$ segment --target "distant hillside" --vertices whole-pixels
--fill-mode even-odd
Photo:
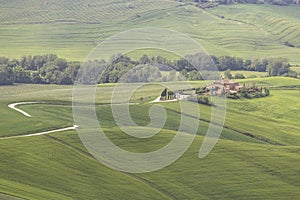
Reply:
[[[24,1],[20,0],[0,0],[0,24],[21,24],[56,23],[89,23],[93,24],[109,22],[118,20],[123,21],[130,19],[140,12],[146,11],[150,12],[158,8],[165,9],[172,7],[178,3],[170,1],[150,0],[146,1],[142,0],[111,0],[113,1],[105,0],[96,1],[98,0],[28,0]]]
[[[298,0],[178,0],[176,1],[182,2],[186,2],[203,3],[217,3],[221,5],[235,4],[239,3],[244,4],[267,4],[284,6],[289,5],[299,5],[300,3],[300,1]]]
[[[206,49],[208,53],[217,56],[228,55],[246,58],[282,57],[288,59],[291,64],[300,64],[300,18],[298,6],[277,6],[265,4],[242,4],[222,5],[209,9],[200,9],[195,6],[176,1],[164,0],[114,0],[110,1],[106,0],[99,1],[95,0],[29,0],[25,1],[17,0],[0,0],[0,55],[12,58],[19,58],[24,55],[56,54],[69,60],[83,60],[93,48],[106,39],[115,34],[131,29],[143,27],[156,27],[167,28],[184,33],[194,39]],[[141,53],[136,56],[141,57]]]

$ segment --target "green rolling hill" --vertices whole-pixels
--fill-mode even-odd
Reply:
[[[207,122],[210,118],[210,106],[200,105],[201,117],[199,130],[194,143],[182,157],[170,166],[155,172],[140,174],[130,174],[112,170],[95,160],[84,147],[75,131],[69,131],[34,137],[5,139],[0,139],[1,148],[0,187],[0,193],[29,199],[183,199],[296,199],[300,195],[299,190],[299,137],[300,128],[297,122],[299,115],[299,80],[291,78],[274,77],[269,78],[245,79],[246,83],[256,82],[257,84],[266,85],[271,89],[271,97],[259,99],[228,100],[226,122],[220,139],[213,151],[204,160],[198,157],[199,150],[208,126]],[[0,111],[6,115],[0,115],[1,123],[1,136],[20,135],[46,130],[69,126],[72,122],[71,102],[72,92],[71,86],[36,85],[1,86]],[[106,134],[113,143],[124,149],[134,152],[148,152],[161,148],[174,137],[180,118],[179,105],[175,102],[162,104],[167,110],[168,118],[164,127],[160,133],[150,139],[137,139],[122,133],[113,120],[112,113],[109,103],[111,94],[114,84],[98,86],[99,93],[96,97],[98,118]],[[138,125],[145,125],[149,123],[148,110],[152,104],[145,103],[130,106],[133,119]],[[163,88],[154,84],[149,84],[133,95],[132,101],[145,97],[154,100]],[[6,106],[13,100],[15,102],[32,100],[46,102],[42,104],[24,105],[18,107],[34,116],[29,119]],[[205,82],[189,82],[195,86],[203,85]],[[245,135],[245,131],[253,135]],[[184,137],[191,137],[188,133]]]
[[[72,112],[72,86],[18,84],[0,87],[0,200],[10,197],[33,200],[82,199],[86,200],[103,199],[254,199],[298,199],[300,195],[300,155],[300,138],[299,113],[300,79],[281,77],[265,77],[239,80],[242,83],[268,87],[272,93],[269,97],[254,99],[228,100],[225,125],[218,143],[210,154],[203,159],[199,159],[199,150],[209,125],[211,114],[211,107],[199,104],[200,118],[196,137],[190,148],[174,163],[158,171],[147,173],[133,174],[112,170],[96,160],[84,147],[76,131],[68,131],[32,137],[8,138],[72,126],[74,122]],[[122,31],[137,28],[157,27],[172,29],[186,34],[198,42],[212,55],[230,55],[244,58],[265,57],[285,57],[294,65],[300,65],[300,23],[299,6],[250,5],[238,4],[220,6],[204,10],[194,6],[170,0],[100,0],[26,0],[0,0],[0,57],[18,58],[24,55],[54,53],[69,60],[83,60],[93,48],[109,37]],[[149,152],[163,147],[174,138],[182,114],[187,115],[190,120],[196,119],[186,111],[181,112],[178,102],[158,103],[165,107],[168,118],[162,130],[152,138],[142,139],[133,138],[123,133],[114,121],[110,105],[112,92],[116,84],[104,84],[97,87],[96,104],[97,117],[106,134],[113,143],[122,148],[132,152]],[[149,102],[157,98],[165,87],[150,82],[132,95],[131,102],[138,104],[129,105],[133,120],[140,125],[147,125],[150,121],[148,113],[151,106]],[[33,116],[29,118],[7,107],[11,103],[28,101],[43,102],[39,104],[22,105],[17,107]],[[206,85],[203,81],[188,82],[195,87]],[[138,58],[142,52],[131,52],[130,56]],[[151,49],[148,54],[156,54],[159,52]],[[187,131],[183,138],[192,137]],[[253,72],[247,72],[246,76],[252,76]],[[264,77],[264,73],[255,75]],[[298,66],[292,69],[299,71]]]
[[[284,57],[294,64],[299,64],[300,43],[299,38],[299,6],[246,5],[233,5],[221,6],[211,9],[203,10],[194,6],[182,4],[175,1],[162,0],[141,1],[143,0],[127,1],[72,1],[68,0],[58,1],[30,1],[22,2],[15,0],[11,1],[2,1],[0,9],[0,40],[1,46],[0,55],[14,58],[31,54],[55,53],[71,60],[83,60],[95,46],[110,36],[130,29],[142,27],[157,27],[168,28],[185,33],[198,42],[211,54],[218,55],[233,55],[246,58],[261,57]]]

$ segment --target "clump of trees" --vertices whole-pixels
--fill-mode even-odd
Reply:
[[[197,103],[206,105],[211,106],[215,106],[215,104],[210,99],[208,96],[198,95],[195,95],[188,97],[188,101],[194,102]]]
[[[244,78],[243,74],[236,74],[236,77],[230,76],[230,70],[244,70],[251,71],[268,72],[270,76],[283,76],[300,77],[299,73],[290,70],[290,65],[286,59],[279,58],[249,59],[243,59],[238,57],[228,56],[223,56],[219,57],[213,56],[210,57],[202,53],[198,53],[193,55],[188,55],[183,58],[173,60],[158,56],[149,57],[143,54],[139,60],[133,60],[125,55],[116,55],[111,58],[111,62],[95,60],[82,63],[74,61],[68,61],[53,54],[30,56],[24,56],[19,59],[9,59],[5,57],[0,57],[0,85],[4,85],[16,83],[47,84],[73,84],[75,80],[79,83],[86,84],[125,82],[142,82],[188,80],[199,80],[220,79],[216,70],[225,71],[227,78],[239,78]],[[161,71],[167,71],[170,75],[162,75]],[[78,73],[80,74],[79,79],[76,79]]]
[[[165,88],[162,92],[161,95],[161,99],[164,100],[171,100],[176,98],[175,93],[173,91],[169,90],[167,89],[169,88]]]
[[[45,84],[72,84],[75,78],[77,72],[80,66],[80,62],[68,62],[64,59],[60,58],[53,54],[47,54],[49,55],[25,56],[18,60],[16,59],[11,60],[7,58],[3,57],[0,58],[0,78],[1,76],[0,83],[1,85],[5,85],[15,83],[22,83]]]
[[[266,97],[270,95],[270,90],[268,88],[264,87],[265,88],[261,87],[259,88],[254,86],[252,87],[245,87],[239,92],[239,96],[242,97],[250,99],[255,98],[257,98]]]
[[[13,83],[14,83],[14,76],[13,72],[11,68],[5,65],[0,65],[0,84],[3,85],[9,85]]]
[[[253,71],[264,72],[268,71],[270,76],[277,76],[282,75],[286,73],[290,70],[290,65],[286,59],[282,58],[265,58],[261,59],[255,58],[251,60],[249,59],[243,59],[238,57],[226,56],[219,57],[212,56],[212,58],[217,67],[220,71],[232,70],[238,70]]]

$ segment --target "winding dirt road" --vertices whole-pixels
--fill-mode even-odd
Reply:
[[[18,103],[13,103],[8,105],[8,107],[16,111],[21,113],[22,114],[27,117],[32,117],[31,115],[24,111],[20,109],[19,109],[15,107],[19,105],[34,104],[39,104],[44,102],[20,102]]]
[[[52,133],[60,132],[64,131],[73,130],[77,129],[79,127],[76,125],[72,125],[74,126],[59,129],[51,130],[52,131],[47,131],[31,134],[24,135],[12,136],[4,137],[0,137],[0,140],[3,139],[22,138],[25,137],[30,137],[44,135]],[[42,102],[20,102],[18,103],[13,103],[8,105],[8,107],[18,112],[27,117],[32,117],[31,115],[24,111],[18,108],[16,108],[16,106],[21,105],[31,104],[35,104],[44,103]]]

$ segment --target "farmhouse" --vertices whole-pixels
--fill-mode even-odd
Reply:
[[[212,95],[216,95],[227,94],[236,93],[240,91],[243,87],[244,86],[240,86],[239,83],[232,80],[225,79],[221,79],[221,80],[216,81],[206,87],[211,93]]]
[[[161,102],[167,100],[169,101],[186,99],[193,102],[196,102],[208,105],[214,105],[214,103],[209,101],[208,96],[217,96],[230,98],[235,99],[243,98],[242,97],[251,99],[256,98],[266,97],[270,95],[269,89],[265,87],[258,87],[253,84],[250,87],[245,84],[242,87],[239,83],[232,80],[222,78],[221,80],[215,81],[209,85],[202,88],[192,88],[180,90],[174,92],[167,89],[169,88],[165,88],[159,98]]]

